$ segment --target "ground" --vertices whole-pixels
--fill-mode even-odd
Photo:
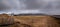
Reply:
[[[0,18],[14,18],[14,20],[15,24],[14,24],[11,26],[11,25],[7,27],[16,27],[16,26],[19,27],[60,27],[58,22],[60,21],[57,21],[54,17],[48,16],[41,16],[43,15],[39,16],[41,15],[33,16],[29,15],[31,16],[9,16],[6,14],[2,14],[1,13]],[[1,20],[0,19],[0,21],[1,21]]]

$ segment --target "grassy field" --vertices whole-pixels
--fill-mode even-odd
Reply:
[[[38,16],[38,15],[37,16],[8,16],[8,15],[2,14],[2,15],[0,15],[0,18],[14,18],[16,22],[20,22],[20,24],[17,25],[17,27],[60,27],[58,21],[56,19],[50,16]],[[13,27],[16,27],[15,25]],[[20,25],[18,26],[18,25]],[[1,20],[0,21],[1,21]],[[20,26],[21,25],[21,26]]]

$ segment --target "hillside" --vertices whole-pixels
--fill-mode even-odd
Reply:
[[[41,15],[37,15],[33,16],[29,15],[31,16],[27,15],[29,16],[10,16],[6,14],[2,14],[1,13],[0,18],[14,18],[14,21],[19,22],[23,25],[23,27],[27,26],[26,27],[28,26],[26,25],[30,25],[27,27],[59,27],[59,22],[58,24],[59,21],[53,17],[49,16],[45,15],[47,16]],[[22,26],[17,26],[20,27]],[[1,21],[1,20],[0,19],[0,21]],[[19,24],[18,23],[18,25],[19,25]],[[13,27],[14,27],[14,26],[13,25]],[[15,25],[15,27],[16,27],[16,26]]]

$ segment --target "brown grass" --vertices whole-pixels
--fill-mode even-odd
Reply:
[[[14,24],[12,25],[7,26],[10,27],[59,27],[59,25],[57,21],[58,20],[54,20],[56,19],[50,16],[12,16],[4,15],[0,15],[0,18],[14,18]],[[1,20],[0,19],[0,21],[1,21]],[[5,26],[4,25],[4,27],[5,27]]]

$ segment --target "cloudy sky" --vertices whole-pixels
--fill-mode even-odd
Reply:
[[[38,13],[43,13],[51,15],[60,15],[60,11],[59,13],[60,9],[60,0],[0,0],[0,13],[5,13],[12,14],[10,13],[18,14],[31,13],[35,13],[33,14]]]

